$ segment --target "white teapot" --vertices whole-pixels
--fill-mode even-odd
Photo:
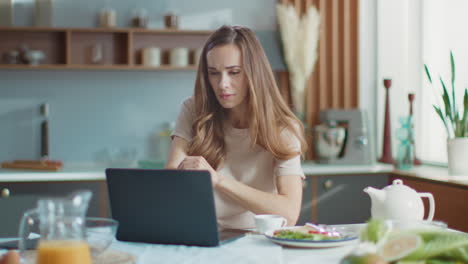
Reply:
[[[403,180],[397,179],[393,181],[392,185],[387,186],[381,190],[370,187],[365,187],[364,192],[368,193],[371,199],[371,214],[372,218],[382,219],[405,220],[423,220],[424,214],[424,205],[422,201],[422,197],[429,198],[429,210],[428,217],[424,220],[431,221],[433,220],[435,209],[435,204],[433,196],[431,193],[418,193],[413,189],[403,184]]]

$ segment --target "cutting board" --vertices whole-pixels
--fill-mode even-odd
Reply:
[[[1,167],[3,168],[12,169],[23,169],[30,170],[51,171],[57,171],[62,169],[63,165],[61,161],[43,160],[17,160],[13,161],[9,161],[1,163]]]

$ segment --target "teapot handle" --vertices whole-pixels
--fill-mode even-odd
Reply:
[[[424,220],[431,221],[432,221],[434,216],[435,210],[435,204],[433,196],[431,193],[418,193],[421,198],[428,198],[429,202],[429,211],[427,219]]]

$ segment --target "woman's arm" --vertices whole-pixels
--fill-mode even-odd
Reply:
[[[302,194],[302,178],[299,176],[292,175],[288,176],[280,176],[276,177],[276,182],[278,190],[278,194],[269,193],[258,190],[231,178],[222,177],[218,182],[215,188],[224,193],[236,201],[246,209],[256,214],[277,214],[283,216],[287,219],[289,225],[295,225],[298,219],[301,210]]]
[[[170,152],[168,156],[167,161],[165,167],[167,169],[177,169],[180,163],[184,160],[187,155],[186,152],[188,144],[188,142],[184,139],[180,137],[176,136],[174,136],[172,140]]]
[[[234,179],[225,177],[213,169],[203,157],[197,156],[186,156],[179,164],[178,169],[206,170],[210,172],[212,178],[213,188],[214,188],[230,197],[246,209],[256,214],[277,214],[283,216],[287,219],[289,225],[295,225],[300,214],[302,198],[302,178],[298,175],[286,175],[276,177],[276,182],[278,193],[276,194],[258,190]]]

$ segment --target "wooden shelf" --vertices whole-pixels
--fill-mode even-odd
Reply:
[[[192,71],[197,69],[195,65],[184,67],[176,67],[165,65],[158,67],[138,66],[116,65],[107,64],[97,65],[73,64],[69,65],[61,64],[44,64],[36,65],[18,64],[14,64],[10,65],[0,64],[0,70],[131,70],[154,71]]]
[[[163,34],[186,35],[208,35],[212,33],[212,31],[206,30],[188,30],[166,29],[157,29],[135,28],[119,28],[115,27],[103,28],[70,28],[48,27],[10,27],[0,26],[0,31],[17,31],[45,32],[64,32],[68,31],[77,32],[101,32],[114,33],[112,32],[121,33],[127,33],[134,32],[152,34]]]
[[[169,71],[178,70],[187,71],[196,70],[196,65],[185,67],[173,67],[168,64],[168,53],[171,48],[178,47],[184,47],[193,50],[201,48],[212,31],[202,30],[147,29],[137,28],[59,28],[37,27],[0,27],[0,70],[54,70],[58,69],[71,70],[122,70]],[[20,45],[27,45],[30,49],[43,51],[47,57],[39,65],[15,64],[7,64],[3,57],[6,52],[19,49]],[[142,65],[141,52],[146,47],[157,47],[161,49],[162,67],[147,67]],[[100,46],[101,62],[93,63],[93,57],[95,46]],[[193,58],[189,58],[189,63],[193,63]]]

